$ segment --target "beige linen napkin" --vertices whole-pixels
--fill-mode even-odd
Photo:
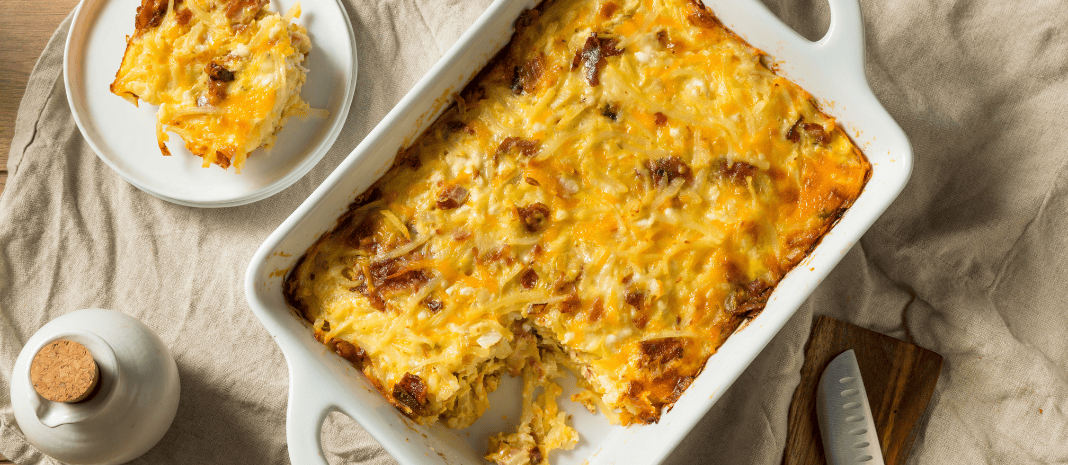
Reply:
[[[781,461],[790,398],[799,380],[803,349],[814,314],[827,314],[933,349],[947,358],[925,431],[917,440],[912,462],[935,464],[1068,462],[1068,303],[1068,176],[1064,167],[1068,152],[1068,3],[1056,0],[1024,2],[864,0],[868,75],[876,94],[909,135],[916,151],[916,169],[903,194],[671,456],[667,463],[761,464]],[[10,178],[0,201],[0,454],[20,464],[53,463],[26,443],[13,420],[8,389],[14,361],[25,340],[47,321],[78,308],[101,307],[127,312],[147,323],[173,349],[183,382],[178,418],[160,444],[135,463],[287,463],[284,429],[287,373],[281,353],[246,305],[242,287],[244,268],[261,241],[316,187],[487,6],[489,0],[369,1],[345,0],[359,45],[360,77],[352,111],[334,148],[308,176],[275,197],[245,207],[211,210],[177,206],[153,198],[123,181],[93,154],[74,125],[64,94],[60,60],[69,20],[56,33],[31,76],[19,113],[9,163]],[[376,442],[349,418],[334,413],[324,427],[326,449],[333,463],[393,463]],[[824,0],[764,0],[806,36],[819,37],[828,19]]]

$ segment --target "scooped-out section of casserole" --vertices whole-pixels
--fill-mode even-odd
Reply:
[[[702,5],[685,0],[559,0],[545,2],[519,16],[511,42],[455,97],[455,102],[424,133],[397,154],[394,164],[306,253],[285,279],[286,300],[313,325],[316,338],[359,368],[388,401],[414,421],[464,428],[488,408],[488,396],[506,373],[523,379],[523,413],[516,430],[491,438],[486,458],[499,464],[548,463],[551,450],[572,448],[579,439],[557,404],[559,378],[570,370],[584,390],[571,398],[623,425],[654,423],[679,398],[728,336],[763,309],[777,283],[807,255],[861,193],[872,169],[867,159],[807,92],[767,68],[763,54],[730,32]]]

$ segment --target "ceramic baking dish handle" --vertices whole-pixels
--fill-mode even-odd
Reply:
[[[300,370],[295,370],[291,363],[290,370],[290,384],[286,424],[288,448],[291,463],[295,465],[329,465],[322,448],[321,437],[321,428],[328,413],[338,408],[330,401],[330,393],[312,380],[323,378],[310,375]]]
[[[835,72],[847,72],[864,79],[864,58],[865,38],[860,4],[860,0],[829,0],[831,16],[829,27],[824,37],[816,43],[819,53],[827,57],[833,62],[837,62],[846,65],[849,69],[839,69]]]

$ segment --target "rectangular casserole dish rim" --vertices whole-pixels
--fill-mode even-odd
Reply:
[[[677,434],[660,440],[661,445],[647,463],[662,461],[741,372],[756,356],[792,315],[803,300],[849,248],[845,247],[837,254],[823,254],[821,260],[811,259],[824,248],[831,234],[853,236],[846,241],[850,247],[902,189],[911,171],[911,148],[904,134],[870,92],[863,70],[863,33],[857,0],[831,0],[832,19],[830,29],[824,39],[815,43],[809,42],[784,25],[757,0],[744,0],[752,4],[747,12],[757,23],[770,24],[779,38],[778,48],[765,46],[764,50],[774,57],[799,55],[818,60],[832,54],[839,66],[837,76],[855,86],[862,85],[859,106],[866,107],[892,137],[899,137],[904,144],[899,144],[894,175],[865,212],[854,212],[874,183],[870,182],[856,203],[803,262],[784,279],[782,284],[788,284],[789,278],[799,274],[807,275],[806,289],[793,293],[796,304],[784,304],[792,309],[783,310],[776,318],[757,318],[754,322],[770,331],[765,339],[736,359],[737,370],[724,376],[724,389],[714,391],[707,401],[699,403],[697,415],[690,414],[674,429]],[[246,294],[253,311],[280,345],[290,367],[290,414],[287,423],[291,457],[296,464],[320,447],[317,439],[308,447],[308,431],[294,430],[294,406],[303,394],[295,381],[298,372],[306,373],[310,368],[300,363],[307,356],[320,357],[299,347],[303,341],[293,341],[277,326],[281,313],[295,319],[290,311],[269,310],[261,298],[260,292],[271,292],[267,285],[259,285],[256,279],[266,275],[269,260],[284,240],[308,218],[323,201],[341,187],[340,183],[361,160],[361,156],[371,151],[379,144],[391,144],[385,134],[402,123],[412,109],[431,96],[428,91],[473,44],[491,21],[496,20],[509,5],[508,0],[495,0],[445,55],[387,115],[331,174],[265,241],[252,260],[246,275]],[[373,421],[334,400],[329,407],[346,413],[355,418],[398,459],[413,460],[417,458],[390,440],[400,440],[374,428]],[[729,0],[710,0],[705,2],[722,19],[720,12]],[[415,125],[426,126],[443,106],[430,109],[431,115],[418,118]],[[835,117],[838,105],[824,101],[820,108]],[[319,422],[304,422],[304,426],[315,424],[313,437],[318,438],[318,426],[326,413],[318,412]],[[840,232],[845,219],[854,217],[851,232]],[[751,43],[750,39],[727,19],[723,23]],[[331,228],[338,212],[324,226],[320,234]],[[792,80],[811,92],[803,80],[790,76]],[[373,181],[380,176],[380,172],[363,176]],[[488,55],[473,71],[480,69],[489,60]],[[412,139],[422,131],[420,127],[406,138]],[[873,160],[873,182],[879,165]],[[856,129],[845,127],[851,136],[858,133]],[[304,437],[303,443],[295,444],[295,439]],[[728,343],[737,338],[737,334],[728,339]],[[650,428],[654,425],[630,428]],[[537,4],[536,0],[522,3]],[[697,379],[709,378],[704,374]]]

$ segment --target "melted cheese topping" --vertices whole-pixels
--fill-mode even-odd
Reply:
[[[232,164],[240,171],[249,152],[260,147],[271,148],[276,133],[291,115],[303,115],[308,107],[298,96],[308,71],[300,65],[311,46],[305,28],[292,22],[300,13],[300,5],[296,5],[284,16],[268,11],[264,0],[144,0],[137,13],[135,35],[127,38],[127,50],[110,91],[136,104],[140,100],[159,106],[157,132],[159,147],[165,156],[170,154],[164,143],[168,140],[167,132],[179,133],[190,151],[203,158],[203,167],[214,163],[226,169]]]
[[[774,286],[798,263],[859,195],[871,171],[867,159],[805,91],[766,68],[761,54],[725,29],[709,11],[683,0],[560,0],[521,16],[511,43],[457,96],[457,103],[399,155],[393,167],[309,251],[287,279],[286,296],[315,326],[318,337],[358,364],[399,409],[421,421],[455,418],[454,398],[468,387],[471,371],[513,354],[516,339],[530,328],[544,343],[560,348],[589,389],[582,399],[623,424],[653,422],[673,403],[737,326],[763,309]],[[462,427],[482,411],[467,408]]]

